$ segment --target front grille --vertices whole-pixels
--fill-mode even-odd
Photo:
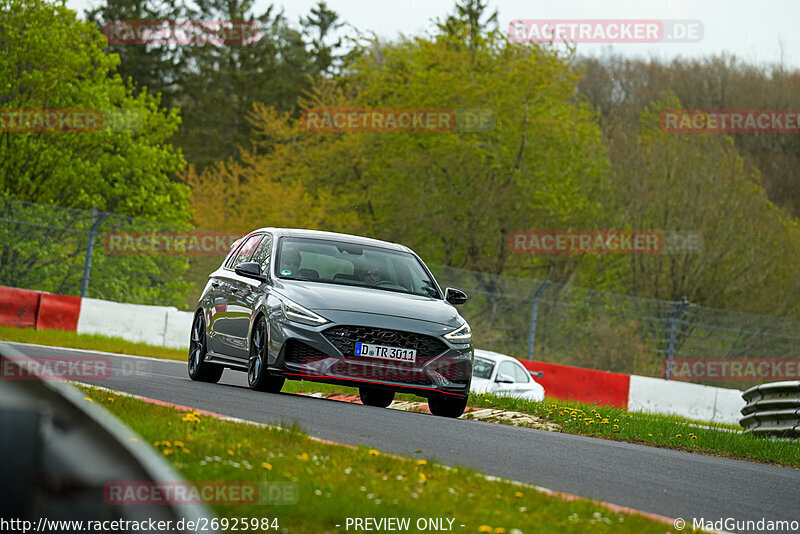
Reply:
[[[348,357],[354,356],[356,342],[361,342],[387,346],[416,349],[418,358],[422,357],[426,359],[437,356],[447,349],[447,345],[442,341],[432,336],[410,332],[396,330],[357,326],[337,326],[325,330],[323,334],[342,354]]]
[[[287,342],[287,346],[285,350],[285,361],[298,364],[304,364],[326,358],[330,357],[329,356],[315,348],[296,340],[292,339]]]

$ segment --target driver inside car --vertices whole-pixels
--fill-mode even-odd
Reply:
[[[362,281],[369,285],[374,286],[378,284],[382,279],[382,277],[378,268],[371,266],[367,266],[362,268],[360,272],[360,277]]]

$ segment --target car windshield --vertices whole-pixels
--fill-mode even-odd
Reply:
[[[322,239],[285,237],[280,240],[277,267],[277,277],[284,279],[293,279],[341,285],[354,286],[440,298],[440,295],[435,283],[415,256],[408,253],[375,246],[368,246]]]
[[[489,379],[491,376],[494,367],[494,363],[492,361],[475,356],[473,364],[473,377],[476,378]]]

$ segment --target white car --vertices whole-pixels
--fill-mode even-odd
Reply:
[[[532,372],[527,370],[517,359],[510,356],[490,351],[475,349],[474,353],[473,372],[470,391],[477,394],[484,393],[489,393],[493,395],[514,397],[539,402],[544,400],[545,392],[544,387],[533,379]]]

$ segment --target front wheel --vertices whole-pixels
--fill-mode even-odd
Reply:
[[[188,361],[188,373],[190,378],[195,381],[214,383],[218,382],[223,374],[224,368],[204,361],[207,351],[204,319],[203,312],[198,312],[194,320],[191,331],[190,340],[190,345]]]
[[[450,398],[438,397],[430,397],[428,400],[428,405],[430,410],[433,415],[445,417],[456,418],[460,417],[463,413],[466,407],[468,397],[454,397]]]
[[[267,370],[267,326],[265,318],[262,315],[255,324],[253,331],[250,349],[250,356],[248,364],[248,384],[250,388],[256,391],[261,391],[274,393],[278,393],[284,384],[286,378],[271,376]]]
[[[381,390],[366,388],[359,388],[359,394],[362,404],[375,407],[386,408],[392,403],[395,394],[393,391]]]

